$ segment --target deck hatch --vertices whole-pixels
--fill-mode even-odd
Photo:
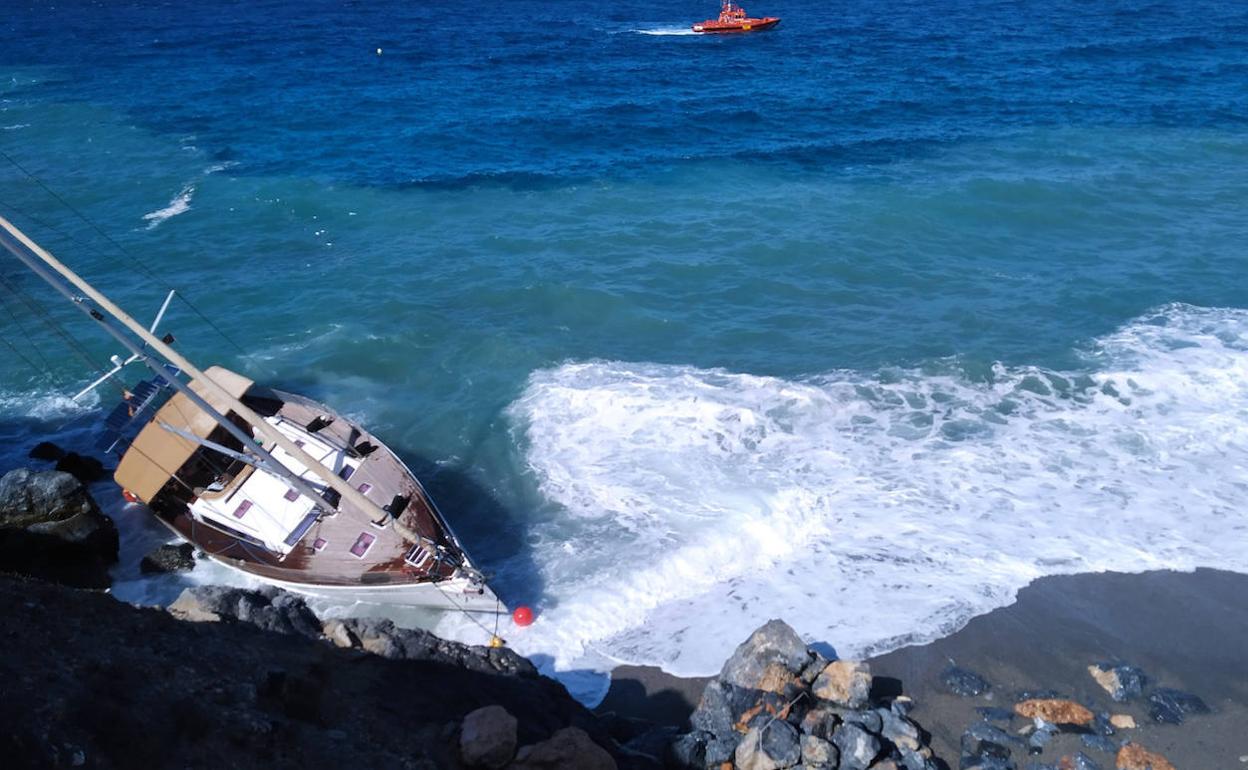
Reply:
[[[363,558],[376,540],[375,536],[366,532],[361,532],[350,549],[350,553],[358,558]]]

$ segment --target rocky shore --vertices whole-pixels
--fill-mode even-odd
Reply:
[[[684,681],[639,668],[618,679],[597,714],[589,711],[526,659],[505,648],[466,646],[377,618],[320,619],[294,594],[210,586],[191,587],[166,609],[132,607],[99,590],[116,555],[116,531],[72,474],[18,470],[0,480],[0,676],[0,750],[5,767],[188,768],[200,767],[575,768],[766,770],[1161,770],[1244,766],[1248,753],[1242,737],[1248,681],[1248,577],[1198,572],[1198,603],[1167,578],[1140,592],[1150,576],[1132,576],[1134,588],[1091,596],[1084,590],[1027,589],[1016,605],[978,619],[951,637],[865,661],[829,660],[779,619],[750,633],[713,679]],[[186,546],[169,546],[151,554],[145,569],[164,571],[194,564]]]

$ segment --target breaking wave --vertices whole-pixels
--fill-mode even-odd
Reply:
[[[147,213],[142,218],[149,223],[146,229],[151,230],[167,220],[189,210],[192,197],[195,191],[195,185],[188,184],[173,198],[167,206],[161,209]]]
[[[543,497],[550,503],[549,520],[533,528],[532,546],[544,588],[541,620],[510,640],[521,652],[552,656],[556,668],[609,668],[613,662],[652,664],[683,675],[711,675],[748,630],[771,617],[784,617],[810,641],[826,641],[843,655],[872,654],[950,634],[976,615],[1012,602],[1019,588],[1043,575],[1108,570],[1191,569],[1203,566],[1248,571],[1248,523],[1241,513],[1248,482],[1248,311],[1175,304],[1135,321],[1090,346],[1085,372],[996,365],[987,377],[969,378],[951,363],[940,370],[839,371],[801,381],[679,366],[596,361],[535,372],[509,413]]]

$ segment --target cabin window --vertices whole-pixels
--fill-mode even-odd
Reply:
[[[359,492],[363,494],[367,494],[371,489],[371,484],[367,483],[361,483],[358,488]]]
[[[376,537],[369,533],[361,532],[350,549],[350,553],[357,557],[362,559],[375,541]]]
[[[328,544],[328,542],[326,539],[318,537],[313,542],[312,546],[314,551],[317,552],[323,551]]]
[[[349,480],[354,472],[354,468],[349,465],[345,465],[339,472],[339,476],[344,480]]]
[[[284,494],[284,499],[291,502],[297,500],[299,496],[299,492],[294,489],[290,489]]]
[[[252,506],[252,501],[243,499],[234,511],[233,516],[240,519],[243,517]]]

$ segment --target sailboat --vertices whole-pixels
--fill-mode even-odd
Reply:
[[[160,523],[220,564],[280,588],[337,601],[355,601],[490,613],[507,612],[421,483],[396,454],[368,430],[326,406],[303,396],[264,386],[218,365],[200,369],[171,347],[172,336],[157,337],[155,331],[173,296],[171,292],[150,328],[143,326],[10,222],[0,216],[0,244],[130,352],[78,396],[115,377],[127,365],[140,361],[152,374],[128,389],[106,418],[100,448],[121,456],[114,476],[128,501],[145,504]]]

